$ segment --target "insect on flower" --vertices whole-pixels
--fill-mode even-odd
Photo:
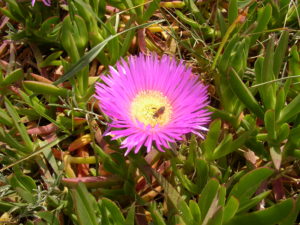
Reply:
[[[153,118],[157,118],[164,113],[165,109],[165,107],[163,106],[161,107],[156,111],[155,112],[153,115]]]
[[[148,153],[154,145],[159,151],[170,148],[169,143],[182,140],[182,136],[189,133],[193,133],[203,138],[202,131],[207,131],[207,126],[210,120],[210,112],[205,108],[209,103],[207,92],[207,87],[198,81],[197,77],[193,75],[191,69],[186,67],[181,60],[179,63],[175,59],[165,55],[159,59],[157,55],[153,54],[149,56],[142,55],[129,57],[127,63],[123,58],[116,64],[116,68],[110,67],[109,74],[101,76],[103,82],[96,84],[96,92],[95,97],[99,100],[100,108],[111,120],[106,135],[112,135],[113,139],[124,138],[122,142],[121,147],[126,149],[125,155],[132,151],[137,154],[144,145]]]

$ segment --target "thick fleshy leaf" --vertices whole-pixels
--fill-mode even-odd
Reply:
[[[276,127],[275,120],[275,114],[274,110],[269,110],[267,111],[266,111],[264,119],[266,129],[268,133],[268,137],[272,140],[275,140],[277,137]]]
[[[267,168],[260,168],[253,170],[242,177],[237,184],[235,184],[231,191],[228,197],[232,196],[236,197],[240,202],[240,205],[247,203],[247,202],[255,192],[261,184],[264,181],[273,174],[274,170]]]
[[[60,225],[60,223],[57,217],[57,215],[55,215],[55,212],[45,211],[40,211],[42,212],[37,212],[36,215],[44,220],[49,224],[54,225]]]
[[[287,31],[283,31],[280,38],[278,45],[274,53],[274,62],[273,69],[275,78],[278,78],[278,76],[280,72],[281,66],[282,68],[282,63],[284,59],[286,52],[288,44],[289,32]]]
[[[272,146],[271,148],[270,146],[270,153],[275,169],[278,170],[280,169],[282,158],[282,153],[280,147],[276,146]]]
[[[95,199],[94,198],[88,191],[84,184],[80,183],[76,189],[72,191],[72,195],[75,206],[75,208],[78,219],[79,224],[84,225],[97,225],[99,224],[97,220],[96,214],[98,210],[97,209],[97,204]]]
[[[6,99],[5,97],[5,104],[6,108],[12,119],[15,126],[20,134],[22,138],[25,143],[25,144],[28,149],[28,151],[33,151],[34,146],[27,132],[25,125],[22,123],[20,123],[21,119],[16,110],[12,104],[7,97]]]
[[[200,222],[202,220],[201,217],[201,213],[200,209],[198,205],[195,201],[191,200],[189,202],[189,207],[195,222]]]
[[[164,21],[162,20],[157,20],[159,21],[154,21],[140,25],[130,28],[124,31],[118,33],[114,35],[112,35],[94,47],[87,53],[73,66],[69,69],[67,73],[53,83],[54,84],[56,85],[61,83],[69,79],[74,76],[86,66],[94,59],[97,57],[97,56],[104,48],[109,42],[118,36],[131,30],[137,29],[145,27],[162,22]]]
[[[212,204],[217,196],[220,185],[218,181],[215,179],[210,179],[202,191],[199,198],[198,203],[202,216],[203,220],[208,212],[208,211],[212,205]]]
[[[221,120],[217,119],[212,122],[211,123],[205,140],[201,143],[202,150],[205,156],[209,158],[212,157],[214,151],[217,145],[221,131]]]
[[[130,225],[134,224],[135,212],[135,204],[131,204],[133,205],[130,207],[128,212],[127,215],[124,225]]]
[[[256,42],[258,38],[261,34],[262,32],[267,26],[271,18],[272,14],[272,7],[269,3],[268,5],[258,11],[257,25],[256,26],[252,33],[254,34],[252,35],[251,36],[251,46]]]
[[[293,208],[293,203],[292,199],[288,199],[284,201],[274,205],[266,209],[260,211],[256,211],[252,213],[250,213],[235,217],[225,224],[226,225],[254,225],[252,224],[259,225],[273,225],[277,224],[288,216]]]
[[[0,87],[2,87],[10,85],[18,81],[22,80],[22,79],[24,76],[23,70],[21,69],[17,69],[15,70],[6,76],[2,82],[0,82]]]
[[[278,123],[281,123],[288,122],[295,116],[300,112],[300,106],[299,108],[300,102],[300,95],[297,95],[287,106],[282,109],[278,120]]]
[[[238,16],[238,13],[237,0],[231,0],[229,1],[228,14],[228,20],[229,24],[232,24]]]
[[[223,221],[225,223],[230,220],[230,219],[234,217],[235,213],[236,214],[239,207],[239,203],[238,199],[233,196],[231,196],[228,200],[224,208],[224,212]]]
[[[246,212],[252,208],[256,206],[257,206],[257,204],[267,197],[271,192],[272,191],[267,191],[263,192],[250,199],[250,200],[246,202],[242,205],[239,208],[237,212],[237,213],[241,213]]]
[[[68,90],[64,88],[58,88],[58,87],[54,85],[41,82],[37,81],[24,81],[23,83],[25,87],[34,92],[34,94],[46,94],[55,96],[59,96],[64,97],[71,96],[71,92]]]
[[[232,70],[229,77],[231,87],[233,91],[236,95],[244,104],[246,106],[259,117],[262,118],[263,118],[263,111],[261,107],[256,100],[248,88],[243,82],[239,76],[236,72],[237,71]]]
[[[154,203],[150,205],[150,211],[153,221],[154,224],[157,225],[166,225],[165,221],[163,217],[157,208],[155,203]]]
[[[195,163],[195,167],[196,173],[195,183],[201,192],[207,182],[208,178],[209,169],[207,161],[202,159],[197,159]]]
[[[117,205],[112,201],[106,198],[102,198],[100,201],[100,203],[107,211],[108,214],[109,212],[109,216],[110,220],[114,221],[115,224],[123,224],[125,223],[125,219],[121,211]]]
[[[232,140],[232,135],[230,134],[226,135],[222,141],[216,148],[213,155],[212,159],[217,159],[227,155],[235,151],[245,143],[249,138],[249,137],[252,133],[252,131],[247,131],[243,133],[238,137],[234,140]]]

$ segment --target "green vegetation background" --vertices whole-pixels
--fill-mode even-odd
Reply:
[[[165,2],[157,0],[150,1],[138,0],[83,0],[51,1],[50,8],[38,0],[33,7],[30,1],[4,0],[0,5],[0,33],[2,42],[0,48],[0,159],[1,163],[0,188],[0,224],[81,224],[87,225],[132,224],[241,225],[290,225],[299,223],[300,200],[299,196],[300,182],[300,83],[299,35],[300,7],[297,0],[264,0],[196,1],[190,0]],[[190,135],[164,154],[153,151],[147,155],[143,152],[125,158],[118,142],[102,136],[107,126],[108,118],[102,114],[93,96],[95,82],[100,81],[99,74],[106,72],[109,65],[113,66],[119,58],[140,52],[175,55],[179,59],[183,59],[210,89],[212,120],[204,142]]]

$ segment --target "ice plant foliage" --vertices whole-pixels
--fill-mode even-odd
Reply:
[[[203,138],[201,131],[207,131],[206,126],[210,120],[210,112],[205,108],[209,103],[206,86],[199,82],[196,76],[192,74],[191,69],[186,67],[182,61],[178,62],[165,54],[160,60],[155,54],[148,56],[143,55],[137,56],[130,56],[127,62],[123,59],[117,63],[116,68],[110,67],[109,76],[102,76],[103,83],[96,83],[96,93],[95,97],[99,100],[102,111],[111,118],[112,122],[109,125],[108,135],[112,135],[113,139],[124,138],[121,147],[126,149],[125,156],[132,150],[136,153],[145,145],[148,153],[154,144],[159,151],[164,151],[163,148],[169,148],[169,143],[181,140],[183,135],[189,133],[193,133]]]

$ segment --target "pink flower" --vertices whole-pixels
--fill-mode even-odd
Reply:
[[[112,135],[113,139],[124,138],[121,147],[126,149],[125,156],[132,150],[137,154],[143,145],[149,153],[154,143],[158,151],[164,151],[163,148],[169,148],[169,143],[181,140],[183,135],[189,133],[193,133],[203,138],[201,131],[207,131],[206,127],[210,120],[210,112],[205,108],[209,103],[207,92],[207,87],[198,81],[196,77],[192,75],[191,69],[185,67],[182,61],[178,62],[165,54],[160,60],[156,54],[148,56],[130,56],[127,62],[123,59],[117,63],[116,68],[110,67],[110,75],[101,77],[104,83],[97,83],[95,96],[100,102],[100,106],[103,112],[112,119],[107,135]]]
[[[43,5],[50,6],[51,4],[51,0],[43,0],[41,1],[45,4]],[[36,0],[32,0],[32,4],[31,2],[32,6],[34,6]]]

